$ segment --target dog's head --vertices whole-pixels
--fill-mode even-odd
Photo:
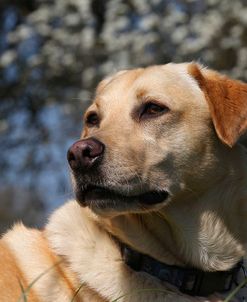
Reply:
[[[81,139],[71,146],[68,152],[68,160],[72,170],[77,200],[83,205],[89,206],[95,212],[106,215],[111,215],[129,212],[140,212],[160,209],[188,191],[193,190],[199,192],[204,189],[222,175],[219,163],[226,152],[227,153],[247,127],[247,85],[241,82],[232,80],[193,63],[173,64],[123,71],[102,81],[97,88],[94,101],[85,114],[85,124]]]

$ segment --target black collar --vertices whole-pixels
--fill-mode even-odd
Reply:
[[[237,286],[237,280],[238,276],[241,271],[245,272],[242,260],[235,265],[231,270],[225,271],[207,272],[193,268],[184,268],[172,265],[165,264],[151,257],[133,250],[128,246],[120,242],[120,245],[123,258],[126,264],[135,271],[142,271],[156,277],[162,281],[165,281],[177,287],[183,293],[194,296],[208,296],[216,292],[223,293],[232,289],[234,285]]]

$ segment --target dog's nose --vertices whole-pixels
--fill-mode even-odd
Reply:
[[[102,158],[104,151],[105,147],[103,143],[94,138],[90,138],[88,139],[80,140],[74,143],[69,149],[67,154],[67,158],[70,166],[72,170],[85,169],[90,169],[96,163],[96,159],[97,161]]]

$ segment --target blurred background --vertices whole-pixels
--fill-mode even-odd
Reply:
[[[240,79],[247,81],[247,4],[245,0],[121,0],[0,0],[0,233],[16,221],[22,219],[28,225],[41,226],[50,211],[61,204],[73,195],[71,188],[66,157],[66,151],[70,144],[79,137],[82,125],[82,115],[92,96],[97,82],[103,77],[120,69],[159,64],[196,60],[208,66]]]

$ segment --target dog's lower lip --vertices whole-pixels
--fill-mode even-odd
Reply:
[[[137,195],[128,196],[123,194],[121,194],[106,188],[95,186],[89,185],[85,190],[78,192],[77,197],[77,198],[80,202],[84,204],[88,202],[93,202],[94,200],[101,199],[99,200],[109,199],[126,202],[137,202],[144,205],[152,205],[160,203],[167,199],[169,195],[167,191],[150,191]]]

